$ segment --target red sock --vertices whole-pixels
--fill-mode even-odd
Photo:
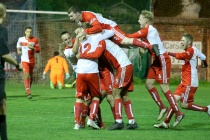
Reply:
[[[24,79],[24,83],[27,95],[28,94],[30,94],[30,79]]]
[[[89,107],[84,104],[83,105],[83,109],[81,113],[81,117],[80,122],[83,127],[85,127],[85,121],[88,114],[89,108]]]
[[[33,81],[33,78],[30,78],[30,89]]]
[[[130,100],[127,101],[123,103],[125,110],[125,112],[127,116],[128,120],[134,119],[133,113],[132,110],[132,105]]]
[[[150,49],[151,51],[152,48],[153,47],[149,44],[139,39],[135,38],[133,40],[133,45],[138,46],[142,48]]]
[[[206,107],[200,106],[192,103],[188,103],[188,109],[191,110],[198,111],[207,112],[208,110],[208,108]]]
[[[168,101],[173,110],[176,114],[176,116],[178,116],[182,114],[179,109],[177,105],[176,101],[170,90],[168,91],[164,94]]]
[[[97,100],[92,100],[91,104],[90,105],[90,114],[89,119],[94,120],[98,111],[99,105],[99,101]]]
[[[97,117],[99,124],[98,123],[99,127],[105,127],[102,119],[101,110],[99,105],[98,110]]]
[[[77,102],[76,101],[74,105],[74,109],[75,123],[78,124],[79,124],[80,120],[81,113],[83,109],[83,103]]]
[[[122,118],[122,100],[120,97],[119,99],[115,99],[114,102],[115,110],[115,114],[116,120],[119,119],[121,120]]]
[[[165,123],[170,123],[170,121],[174,113],[173,109],[171,108],[173,107],[170,107],[167,112],[166,118],[164,120]]]
[[[160,110],[165,108],[164,104],[163,104],[162,100],[161,100],[157,90],[154,86],[152,89],[148,90],[153,99],[159,107]]]

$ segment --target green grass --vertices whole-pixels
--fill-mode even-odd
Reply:
[[[75,95],[75,88],[68,88],[60,90],[56,89],[52,91],[48,85],[33,85],[32,88],[33,100],[27,100],[23,84],[13,84],[9,83],[6,85],[7,101],[7,124],[8,136],[10,140],[77,140],[81,139],[108,140],[140,140],[148,140],[152,139],[157,140],[172,140],[177,139],[194,140],[198,139],[201,140],[205,140],[209,138],[210,130],[210,118],[206,113],[183,110],[186,116],[177,128],[165,129],[156,129],[152,127],[158,121],[156,121],[158,114],[158,108],[148,93],[143,84],[135,85],[135,91],[129,95],[133,104],[133,109],[134,115],[139,127],[137,130],[128,131],[122,130],[117,131],[99,130],[95,130],[88,128],[81,130],[73,130],[74,124],[73,106],[75,101],[74,93]],[[209,86],[200,86],[195,97],[195,103],[207,106],[210,102]],[[101,105],[103,119],[107,128],[112,125],[113,121],[112,114],[108,104],[106,100],[104,100]],[[162,93],[160,92],[163,102],[168,105],[166,100]],[[128,122],[124,112],[123,120],[125,124]],[[173,92],[177,86],[171,86]],[[171,125],[173,124],[174,118],[172,119]],[[159,86],[157,86],[159,91]]]

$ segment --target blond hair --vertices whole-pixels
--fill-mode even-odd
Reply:
[[[151,11],[146,10],[142,10],[140,16],[141,14],[144,18],[149,19],[147,20],[151,23],[153,23],[154,15]]]
[[[0,3],[0,18],[1,18],[5,15],[6,11],[6,6],[2,3]]]

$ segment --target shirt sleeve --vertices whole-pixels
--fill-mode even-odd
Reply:
[[[146,38],[148,34],[148,29],[150,28],[144,28],[132,34],[126,34],[127,37],[132,38]]]
[[[87,34],[93,34],[97,33],[102,32],[102,26],[100,22],[99,22],[94,14],[90,12],[83,12],[82,14],[82,18],[83,18],[82,22],[88,22],[93,26],[84,30]]]
[[[86,53],[84,53],[80,54],[80,58],[92,59],[96,59],[100,57],[104,51],[106,47],[106,45],[105,40],[101,40],[98,45],[98,46],[94,52]]]
[[[21,48],[20,41],[20,37],[17,42],[16,48]]]
[[[46,73],[50,70],[51,66],[51,61],[53,60],[50,59],[47,64],[44,70],[45,74]]]
[[[40,47],[38,41],[38,39],[36,39],[35,44],[34,48],[35,46],[35,52],[38,53],[40,52]]]
[[[206,56],[196,48],[196,53],[199,59],[202,60],[206,60]]]
[[[186,60],[184,59],[190,60],[192,57],[194,53],[194,51],[191,47],[189,50],[188,48],[185,52],[179,53],[175,53],[175,58],[181,60]]]

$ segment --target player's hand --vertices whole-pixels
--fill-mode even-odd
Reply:
[[[205,60],[203,60],[204,67],[207,68],[208,66],[207,61]]]
[[[74,31],[77,36],[83,29],[80,27],[78,28]]]
[[[28,48],[29,48],[33,50],[35,49],[34,46],[34,44],[30,43],[27,44]]]
[[[70,77],[69,73],[66,73],[65,78],[66,80],[70,78]]]
[[[19,50],[17,51],[18,55],[22,55],[22,52]]]
[[[43,71],[42,78],[45,79],[45,77],[46,79],[45,74]]]
[[[80,58],[80,54],[79,51],[76,55],[76,58],[79,59]]]
[[[89,28],[93,26],[89,23],[91,22],[83,22],[82,25],[83,29]]]
[[[77,34],[76,37],[77,38],[81,39],[82,38],[86,37],[86,33],[83,28],[80,28],[80,29]]]

